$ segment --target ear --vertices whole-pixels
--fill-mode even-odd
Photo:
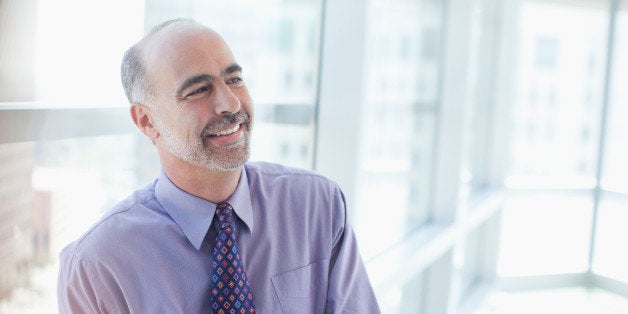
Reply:
[[[155,127],[152,120],[150,108],[145,105],[140,103],[136,103],[131,105],[130,112],[132,119],[134,123],[142,133],[146,135],[152,142],[159,137],[159,131]]]

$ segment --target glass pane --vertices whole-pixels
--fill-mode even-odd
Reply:
[[[521,4],[519,31],[519,53],[517,66],[517,91],[513,115],[512,165],[506,183],[508,187],[567,188],[592,188],[595,184],[595,173],[599,133],[599,121],[603,89],[606,51],[606,36],[608,25],[608,10],[606,2],[594,1],[571,1],[553,2],[526,1]]]
[[[423,304],[422,301],[424,281],[423,277],[423,273],[419,273],[406,283],[401,285],[397,285],[386,290],[382,296],[378,298],[380,309],[383,313],[397,314],[408,313],[421,313]]]
[[[599,215],[596,228],[595,251],[595,257],[593,265],[593,271],[602,275],[624,282],[628,282],[628,255],[625,254],[625,239],[628,239],[628,205],[628,196],[615,196],[608,194],[604,194],[600,203],[599,210]]]
[[[61,249],[87,230],[104,212],[135,189],[147,184],[159,171],[158,161],[152,145],[139,134],[131,134],[41,142],[0,144],[0,225],[0,270],[3,274],[0,280],[0,313],[50,313],[56,310],[56,286],[58,255]]]
[[[4,1],[0,2],[0,8],[2,16],[0,19],[0,101],[9,101],[13,102],[22,101],[33,101],[35,97],[35,54],[36,44],[34,36],[37,23],[37,18],[36,1],[15,1]],[[32,34],[29,36],[24,34]]]
[[[33,262],[34,249],[30,242],[32,235],[31,222],[34,190],[31,185],[31,178],[35,163],[35,154],[36,148],[34,143],[0,144],[0,249],[0,273],[0,311],[4,311],[2,304],[10,297],[14,289],[24,281]]]
[[[79,106],[84,107],[90,105],[127,106],[128,102],[124,94],[120,81],[120,64],[125,50],[143,34],[144,2],[139,0],[124,0],[102,1],[88,0],[84,1],[68,0],[38,0],[37,5],[37,32],[23,34],[25,39],[36,42],[36,100],[50,106]],[[115,16],[115,23],[111,20]]]
[[[494,86],[497,66],[497,36],[501,30],[494,26],[494,21],[499,17],[496,3],[501,0],[480,0],[474,2],[474,6],[470,14],[473,22],[470,42],[474,43],[470,52],[468,81],[469,91],[469,101],[467,101],[464,116],[462,140],[463,153],[461,158],[460,185],[460,194],[463,199],[471,197],[473,193],[485,187],[487,182],[488,155],[489,139],[493,129],[491,120],[496,90]]]
[[[510,197],[504,202],[498,270],[499,276],[512,276],[535,275],[586,272],[588,268],[588,259],[591,230],[592,208],[591,194],[585,192],[580,195],[562,195],[558,193],[516,195]]]
[[[462,241],[457,242],[455,247],[453,263],[454,268],[452,284],[452,291],[453,297],[457,300],[463,300],[466,294],[473,290],[480,277],[479,268],[482,262],[481,256],[487,248],[480,246],[483,245],[480,233],[481,227],[480,229],[467,233]]]
[[[120,63],[124,51],[143,31],[143,1],[133,0],[94,1],[58,0],[40,0],[38,1],[2,1],[2,21],[0,21],[0,101],[8,102],[37,101],[54,107],[79,105],[83,107],[91,105],[123,106],[128,105],[120,84]],[[111,20],[112,15],[117,18],[114,24]]]
[[[413,228],[417,227],[427,219],[432,163],[432,153],[441,51],[440,44],[442,33],[442,4],[438,1],[392,1],[376,0],[370,2],[368,11],[367,54],[367,89],[363,141],[364,152],[359,162],[360,176],[357,205],[361,213],[354,222],[361,239],[363,255],[368,258],[399,240]],[[386,224],[381,224],[381,213],[384,209],[387,213]],[[373,234],[374,229],[382,231]]]
[[[605,157],[601,184],[604,189],[626,193],[628,193],[628,91],[626,87],[628,80],[628,1],[622,1],[622,10],[617,14],[612,69],[611,88],[608,119]]]
[[[620,294],[592,286],[568,286],[566,287],[545,287],[537,289],[516,290],[508,291],[497,291],[491,292],[473,312],[473,314],[519,314],[524,313],[547,314],[569,313],[572,314],[617,314],[628,313],[628,300]]]
[[[313,158],[314,119],[318,72],[320,15],[321,5],[320,0],[280,1],[268,0],[262,1],[240,0],[223,2],[194,0],[188,1],[183,6],[180,2],[152,0],[146,0],[146,24],[149,28],[163,21],[182,16],[190,17],[218,31],[227,41],[239,63],[243,66],[245,80],[255,103],[255,126],[252,142],[252,159],[278,162],[303,168],[312,168]]]

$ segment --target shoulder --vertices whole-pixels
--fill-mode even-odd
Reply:
[[[302,234],[307,234],[312,237],[306,243],[327,243],[331,248],[339,242],[345,229],[347,211],[345,197],[339,186],[333,181],[322,175],[312,171],[294,168],[272,163],[256,162],[246,164],[246,172],[249,182],[249,187],[254,206],[272,216],[274,220],[289,229],[293,230],[292,235],[295,240]]]
[[[263,162],[250,162],[245,165],[246,172],[249,179],[251,178],[255,179],[266,180],[280,179],[293,182],[314,183],[337,187],[336,183],[324,176],[313,171],[291,167],[275,163]]]
[[[277,193],[281,193],[284,197],[292,195],[296,195],[300,197],[313,196],[319,197],[325,199],[336,199],[341,198],[344,202],[344,196],[339,186],[332,180],[314,171],[296,168],[274,163],[262,162],[254,162],[245,164],[246,173],[251,193],[255,193],[257,189],[264,190],[271,190]]]
[[[343,221],[346,209],[344,194],[340,188],[335,182],[320,174],[313,171],[295,168],[273,163],[261,162],[255,162],[245,164],[247,178],[252,199],[260,201],[266,201],[271,204],[286,203],[293,206],[286,206],[286,208],[298,208],[302,211],[312,211],[320,213],[326,212],[335,218]]]
[[[115,251],[117,246],[121,243],[127,242],[129,237],[134,233],[139,232],[138,225],[145,221],[144,217],[148,217],[155,214],[155,209],[159,206],[156,200],[154,190],[154,182],[144,188],[137,190],[109,210],[81,236],[64,248],[63,253],[66,255],[89,256],[95,254],[100,255],[109,250]]]

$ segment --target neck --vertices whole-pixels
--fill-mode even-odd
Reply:
[[[226,201],[234,192],[238,184],[242,171],[242,167],[227,171],[221,171],[211,170],[188,163],[177,158],[164,158],[160,156],[161,165],[168,178],[178,187],[186,192],[216,204]]]

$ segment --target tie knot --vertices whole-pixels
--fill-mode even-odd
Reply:
[[[224,228],[229,225],[233,225],[234,224],[234,220],[233,207],[228,203],[222,203],[217,206],[216,210],[216,214],[219,224],[221,228]]]

